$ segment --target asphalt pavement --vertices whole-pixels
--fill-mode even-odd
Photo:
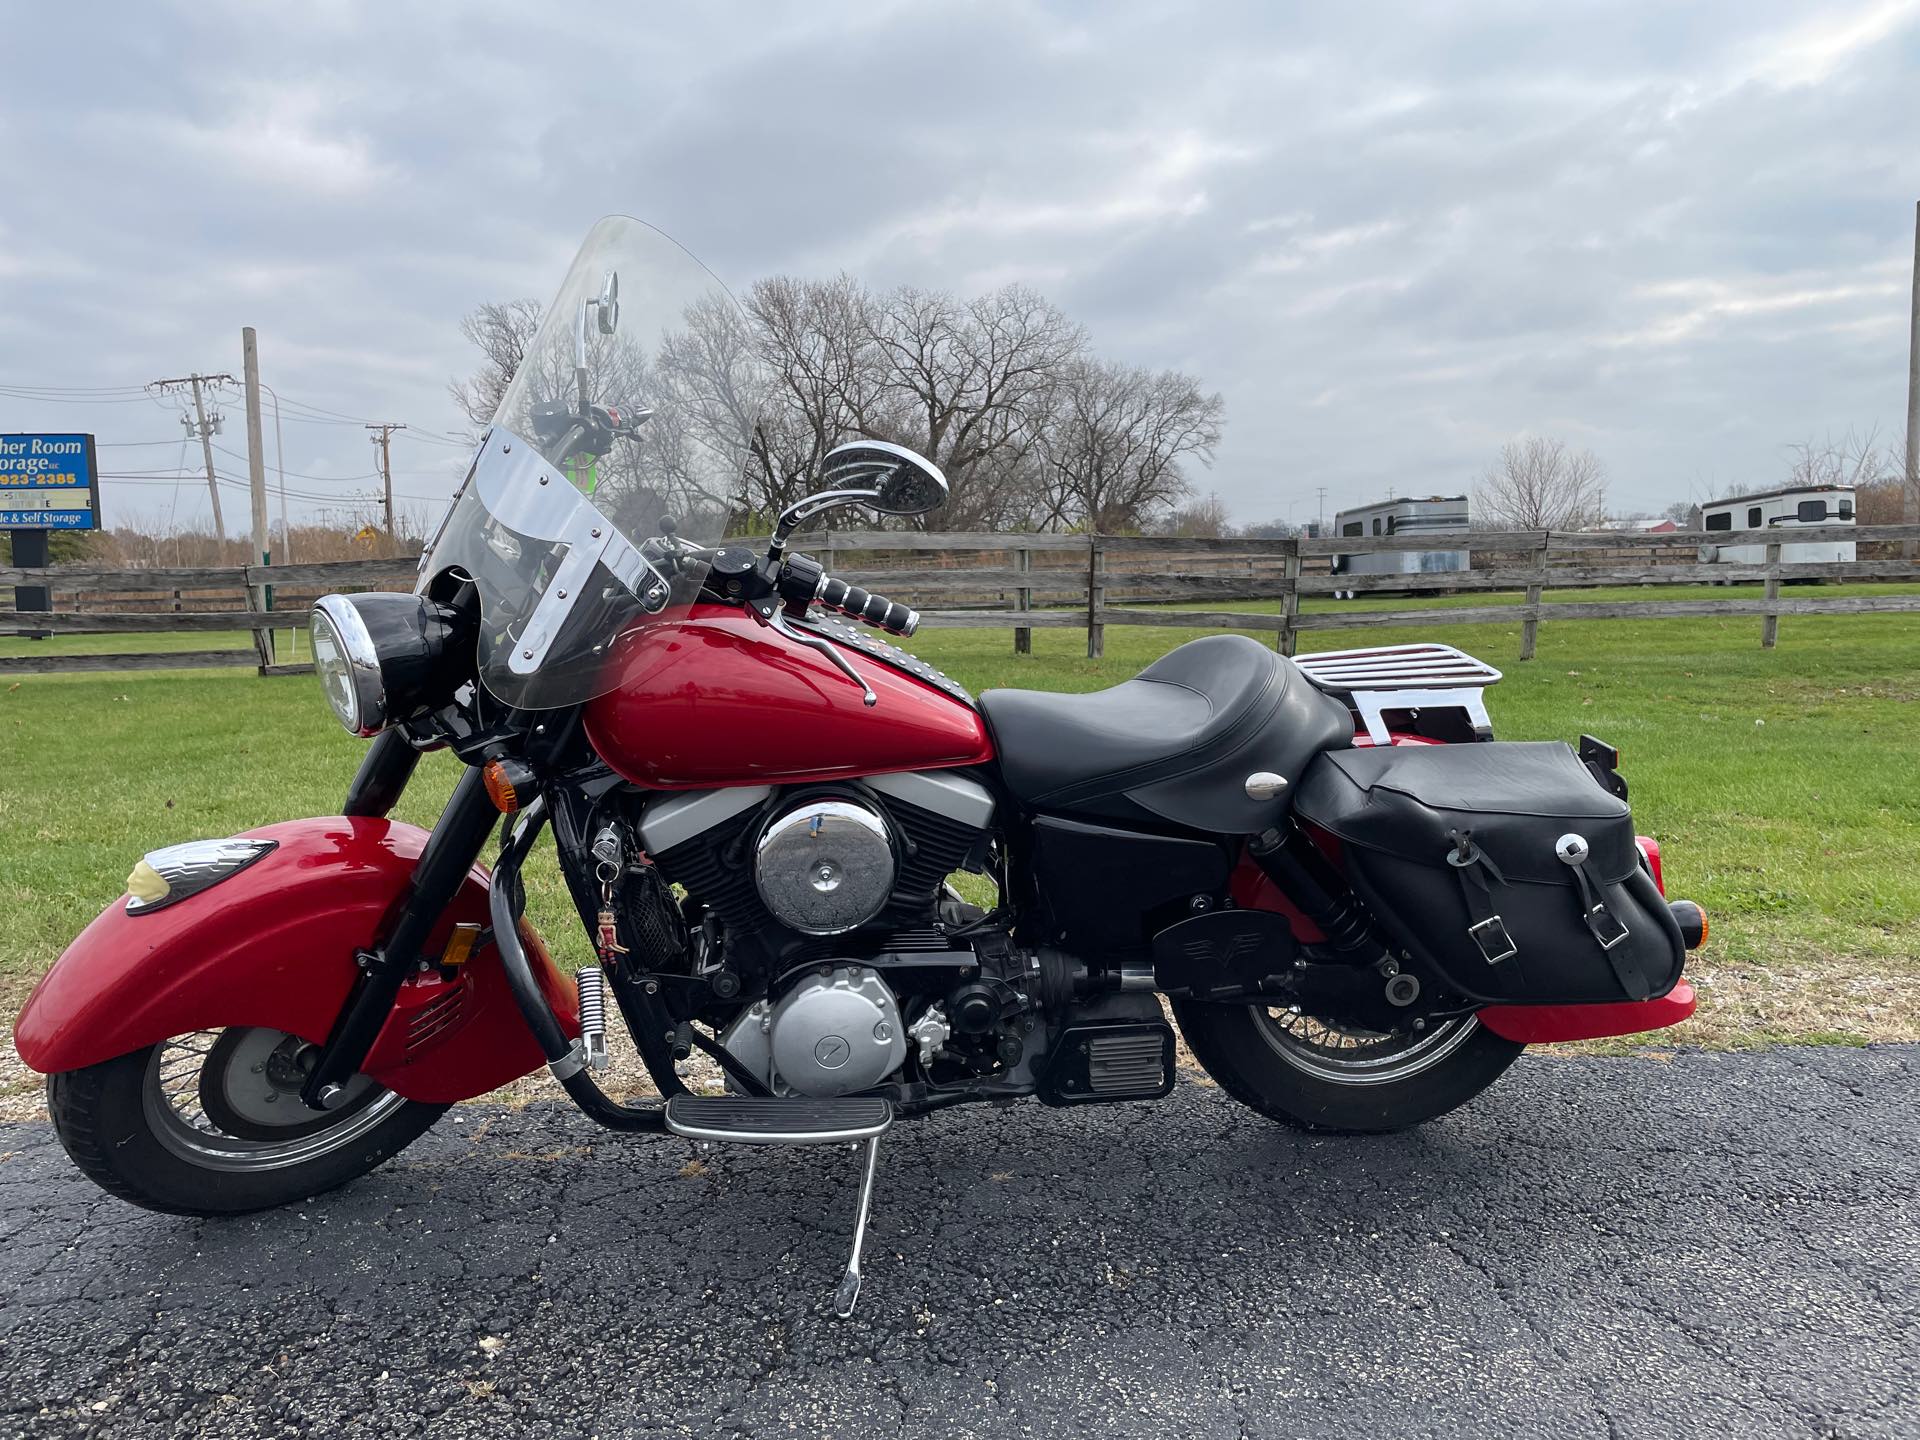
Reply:
[[[1528,1056],[1477,1104],[1412,1134],[1368,1139],[1311,1137],[1273,1125],[1192,1079],[1161,1105],[953,1112],[902,1125],[884,1142],[864,1294],[850,1323],[829,1312],[854,1202],[855,1156],[847,1150],[701,1149],[680,1140],[611,1137],[560,1105],[461,1109],[374,1176],[292,1210],[220,1223],[162,1217],[122,1206],[80,1180],[43,1123],[0,1127],[0,1434],[30,1436],[823,1436],[1920,1436],[1920,1135],[1915,1125],[1920,1046],[1612,1060]]]

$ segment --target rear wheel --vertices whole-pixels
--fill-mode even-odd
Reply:
[[[1437,1022],[1412,1036],[1396,1036],[1342,1026],[1285,1009],[1175,1001],[1175,1014],[1188,1045],[1209,1075],[1235,1098],[1274,1119],[1308,1129],[1342,1132],[1385,1132],[1407,1128],[1456,1109],[1492,1084],[1525,1048],[1491,1033],[1472,1015]]]
[[[91,1179],[113,1194],[151,1210],[190,1215],[236,1214],[294,1202],[353,1180],[391,1157],[429,1128],[447,1107],[410,1102],[361,1076],[354,1077],[339,1108],[318,1113],[298,1098],[315,1047],[285,1032],[251,1026],[184,1035],[106,1062],[48,1078],[48,1098],[54,1127],[71,1158]]]

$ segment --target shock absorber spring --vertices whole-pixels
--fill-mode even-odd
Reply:
[[[1350,953],[1376,954],[1385,949],[1361,906],[1345,882],[1306,837],[1290,827],[1286,832],[1271,829],[1249,842],[1249,851],[1264,871],[1322,931],[1335,949]]]
[[[605,1070],[609,1063],[605,1034],[606,993],[604,972],[599,965],[586,965],[576,971],[577,1002],[582,1044],[587,1065],[595,1071]]]

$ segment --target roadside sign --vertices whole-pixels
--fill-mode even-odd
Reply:
[[[99,478],[92,434],[0,434],[0,528],[59,530],[93,530],[99,528]]]

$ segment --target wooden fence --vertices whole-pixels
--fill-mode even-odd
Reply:
[[[1920,567],[1904,555],[1920,537],[1920,524],[1872,527],[1832,526],[1713,533],[1473,532],[1467,539],[1474,563],[1468,571],[1393,575],[1333,575],[1330,556],[1435,549],[1433,535],[1274,540],[898,531],[835,531],[809,537],[829,570],[921,608],[924,628],[1009,628],[1016,653],[1029,653],[1034,628],[1084,628],[1090,658],[1103,655],[1106,627],[1133,625],[1274,633],[1276,648],[1292,655],[1302,632],[1518,621],[1521,659],[1532,659],[1543,621],[1757,616],[1762,647],[1774,646],[1782,615],[1920,612],[1920,594],[1783,597],[1782,583],[1800,580],[1920,582]],[[307,671],[311,663],[280,663],[269,634],[275,626],[304,625],[306,605],[320,592],[410,585],[416,562],[402,559],[283,566],[126,570],[81,565],[0,569],[0,585],[44,585],[57,594],[53,612],[0,610],[0,634],[253,632],[254,649],[122,654],[0,656],[0,672],[247,666],[269,675]],[[1760,582],[1762,596],[1695,599],[1547,600],[1549,591]],[[1880,555],[1843,563],[1783,564],[1781,546],[1837,540]],[[1301,611],[1301,599],[1338,593],[1407,595],[1410,602],[1393,608]],[[1520,603],[1422,607],[1421,594],[1523,591]],[[1701,546],[1762,546],[1765,560],[1752,566],[1699,562]],[[1273,612],[1184,607],[1277,600]]]

